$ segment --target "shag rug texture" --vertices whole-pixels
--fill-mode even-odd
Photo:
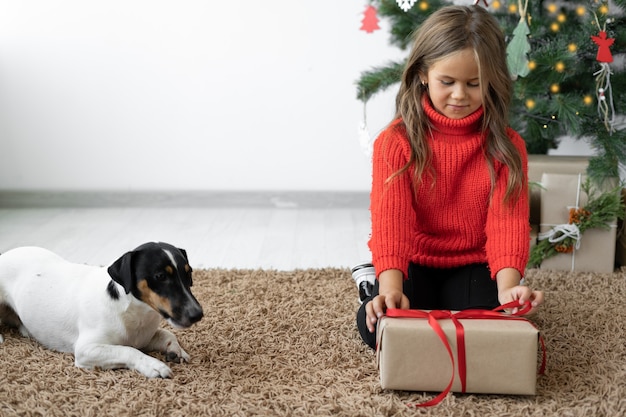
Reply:
[[[0,416],[253,416],[500,416],[626,416],[626,271],[609,274],[575,273],[530,270],[526,278],[533,286],[546,292],[544,307],[531,319],[542,331],[547,347],[547,372],[538,379],[537,396],[478,395],[451,393],[438,406],[418,410],[406,405],[433,398],[433,393],[381,390],[374,352],[362,344],[355,325],[355,312],[358,307],[356,288],[347,269],[316,269],[285,272],[262,270],[203,270],[194,272],[194,292],[206,311],[203,320],[189,329],[174,331],[192,358],[189,364],[172,364],[173,377],[169,379],[148,379],[130,370],[82,370],[73,365],[73,355],[50,351],[6,326],[0,326],[5,342],[0,345]]]

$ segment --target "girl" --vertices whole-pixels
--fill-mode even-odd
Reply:
[[[506,48],[502,31],[494,17],[480,6],[448,6],[435,11],[419,28],[401,80],[394,120],[375,141],[374,147],[371,201],[372,234],[369,243],[377,276],[371,296],[365,298],[357,314],[357,325],[364,341],[374,349],[376,323],[387,308],[449,309],[490,308],[515,300],[532,302],[533,310],[543,302],[543,294],[520,284],[528,259],[530,237],[526,150],[524,140],[508,126],[507,116],[512,92],[512,83],[506,63]]]

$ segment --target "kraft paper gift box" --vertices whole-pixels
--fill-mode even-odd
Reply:
[[[447,339],[454,358],[454,365],[444,344],[426,318],[398,318],[383,316],[379,322],[377,332],[377,359],[382,389],[413,391],[444,392],[451,381],[453,370],[455,374],[450,391],[473,393],[534,395],[536,391],[538,344],[539,330],[526,319],[483,319],[479,318],[459,319],[464,330],[465,344],[465,391],[461,383],[456,327],[451,319],[437,320]],[[422,310],[408,310],[415,313]]]
[[[543,173],[566,174],[577,174],[586,172],[589,162],[589,156],[540,155],[532,154],[528,156],[528,178],[531,183],[540,183]],[[540,220],[541,188],[532,184],[530,187],[530,224],[539,226]]]
[[[610,222],[610,229],[588,229],[580,236],[579,248],[570,253],[563,253],[546,259],[540,264],[541,269],[590,272],[610,273],[614,271],[615,263],[615,253],[617,234],[617,220]],[[541,182],[543,187],[541,191],[541,220],[539,232],[543,233],[548,232],[557,225],[567,224],[569,220],[569,207],[584,207],[588,200],[587,196],[580,188],[580,184],[585,181],[585,175],[547,174],[543,174]]]

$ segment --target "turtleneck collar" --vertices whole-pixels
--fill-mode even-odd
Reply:
[[[434,130],[444,134],[455,135],[465,135],[478,132],[481,128],[481,123],[484,110],[482,106],[471,114],[461,119],[451,119],[435,110],[428,96],[424,95],[422,98],[422,103],[425,113],[429,119]]]

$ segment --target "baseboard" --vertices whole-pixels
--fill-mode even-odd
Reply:
[[[241,207],[276,208],[288,209],[295,208],[362,208],[367,209],[369,205],[369,193],[362,191],[236,191],[161,191],[157,192],[63,191],[0,191],[0,208],[45,208],[68,207],[84,208],[107,207],[197,207],[218,208]]]

